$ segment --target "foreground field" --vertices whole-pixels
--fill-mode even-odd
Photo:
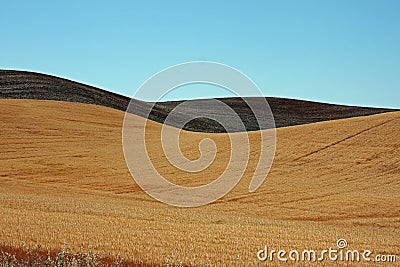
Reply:
[[[119,255],[130,261],[149,265],[167,264],[234,266],[265,264],[258,261],[256,253],[266,245],[272,249],[308,249],[321,250],[336,246],[338,238],[346,239],[350,249],[369,249],[375,254],[400,254],[400,113],[396,112],[278,129],[276,157],[271,172],[262,186],[254,194],[247,191],[258,155],[257,144],[259,137],[257,132],[250,133],[252,157],[244,177],[235,189],[219,201],[203,207],[188,209],[171,207],[153,200],[138,187],[131,177],[124,161],[121,144],[121,130],[124,112],[92,105],[51,101],[17,100],[0,100],[2,111],[0,115],[0,243],[18,248],[61,249],[64,244],[77,251],[93,250],[104,256],[115,257]],[[220,154],[206,173],[192,174],[182,173],[167,164],[165,158],[160,156],[158,143],[150,147],[150,155],[156,165],[170,180],[183,185],[199,185],[211,180],[224,169],[228,151],[226,134],[185,133],[181,136],[183,151],[189,158],[197,158],[197,142],[207,136],[216,142]],[[150,121],[149,136],[157,141],[160,125]]]

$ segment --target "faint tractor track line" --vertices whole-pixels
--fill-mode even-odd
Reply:
[[[297,161],[304,158],[322,151],[327,149],[331,147],[341,143],[355,137],[368,131],[386,124],[396,119],[391,119],[370,127],[351,135],[339,140],[329,144],[321,148],[296,158],[292,161]]]

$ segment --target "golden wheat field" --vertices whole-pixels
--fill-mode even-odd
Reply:
[[[0,100],[1,109],[0,120],[0,244],[27,248],[58,249],[65,245],[76,251],[84,251],[90,248],[102,255],[113,257],[120,256],[133,262],[149,265],[228,266],[252,266],[279,265],[278,261],[260,262],[256,253],[265,246],[278,250],[305,249],[321,250],[336,246],[338,238],[346,239],[350,249],[370,249],[375,254],[400,254],[400,112],[395,112],[277,129],[277,143],[275,159],[269,175],[261,187],[254,193],[249,193],[248,188],[258,157],[257,143],[259,139],[259,132],[250,132],[251,158],[244,176],[236,187],[223,198],[211,204],[196,208],[179,208],[166,205],[151,198],[134,182],[126,166],[122,149],[121,134],[124,113],[113,109],[92,105],[51,101],[17,100]],[[149,148],[150,157],[159,171],[175,183],[192,186],[208,183],[226,168],[229,145],[226,134],[182,133],[180,142],[184,155],[193,159],[199,156],[198,143],[204,137],[213,138],[218,148],[217,158],[205,172],[188,174],[173,168],[161,154],[158,142],[161,125],[149,121],[147,135],[155,140]],[[314,264],[331,266],[328,261]]]

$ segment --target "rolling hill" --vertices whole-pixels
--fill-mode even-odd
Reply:
[[[270,173],[263,185],[254,194],[247,191],[258,157],[259,131],[234,134],[250,136],[251,157],[243,178],[233,191],[216,202],[202,207],[189,209],[172,207],[154,200],[141,190],[131,178],[125,163],[121,145],[121,130],[124,112],[99,105],[53,101],[42,101],[22,99],[1,99],[0,127],[0,244],[17,248],[60,249],[64,244],[76,251],[94,250],[102,255],[113,257],[118,255],[144,266],[165,264],[195,266],[245,266],[266,265],[257,260],[256,252],[266,245],[272,249],[312,249],[320,251],[334,246],[339,238],[347,239],[349,249],[370,249],[374,254],[400,254],[400,112],[394,112],[307,124],[277,129],[277,147],[275,160]],[[229,153],[227,134],[213,134],[182,131],[182,151],[189,158],[199,157],[198,142],[204,138],[211,138],[216,144],[219,156],[205,173],[184,173],[165,163],[165,156],[160,153],[160,144],[154,141],[149,148],[149,155],[159,171],[178,184],[191,186],[207,183],[224,169]],[[161,127],[160,123],[149,121],[149,137],[158,141]],[[371,261],[370,266],[383,266]],[[145,119],[136,115],[137,121]]]
[[[57,77],[33,72],[6,70],[0,70],[0,99],[22,99],[53,100],[93,104],[112,108],[123,111],[127,110],[130,98],[80,83]],[[275,124],[277,128],[316,122],[376,114],[393,111],[392,109],[374,108],[347,106],[281,98],[266,97],[274,116]],[[144,107],[154,106],[149,118],[154,121],[162,123],[173,108],[183,101],[160,102],[155,104],[133,99],[130,112],[140,116],[146,116],[143,112]],[[232,108],[239,115],[248,131],[260,129],[259,125],[248,105],[242,98],[221,98],[220,100]],[[212,120],[196,119],[185,125],[184,129],[191,131],[204,132],[225,132],[224,127]],[[191,100],[197,108],[188,109],[177,117],[176,121],[189,117],[193,114],[203,114],[212,106],[207,99]],[[245,98],[257,107],[262,99],[256,98]],[[171,125],[176,125],[175,121],[171,121]],[[232,131],[241,131],[236,128]],[[265,114],[264,118],[269,118]],[[270,123],[265,124],[269,127]]]

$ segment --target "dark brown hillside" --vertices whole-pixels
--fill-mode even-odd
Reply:
[[[7,99],[26,99],[53,100],[84,103],[104,106],[124,111],[126,110],[130,100],[128,97],[114,93],[91,86],[54,76],[31,72],[8,70],[0,70],[0,98]],[[276,128],[283,127],[359,116],[363,116],[393,111],[393,109],[374,108],[338,105],[282,98],[267,97],[270,106],[274,116]],[[258,130],[259,126],[252,112],[246,103],[242,98],[221,98],[220,100],[232,107],[239,115],[243,121],[247,130]],[[191,131],[210,132],[224,132],[223,127],[214,121],[200,118],[189,122],[184,128]],[[163,122],[170,111],[183,101],[170,101],[164,102],[156,103],[149,118],[158,122]],[[186,114],[181,114],[179,120],[186,116],[190,116],[194,114],[202,113],[202,109],[209,110],[210,106],[207,99],[200,100],[192,100],[197,108],[194,110],[187,109]],[[153,104],[137,100],[133,100],[133,104],[129,112],[143,116],[144,107]],[[246,98],[256,106],[260,102],[261,98]]]

